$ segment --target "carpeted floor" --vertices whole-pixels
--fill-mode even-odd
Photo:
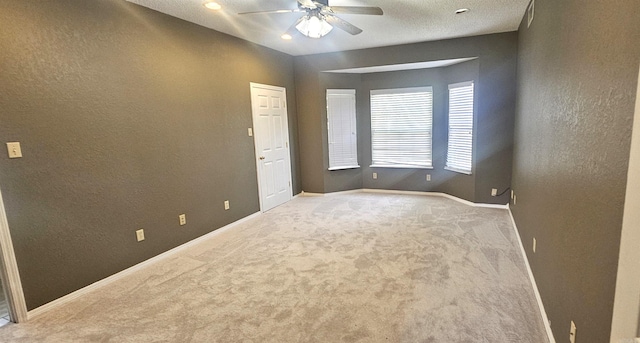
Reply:
[[[23,324],[11,324],[0,329],[1,342],[350,342],[439,342],[536,343],[547,342],[543,324],[507,210],[475,208],[441,197],[363,193],[348,193],[321,197],[299,197],[252,220],[224,232],[198,245]]]

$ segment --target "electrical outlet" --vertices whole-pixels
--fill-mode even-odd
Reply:
[[[228,200],[225,200],[224,203],[224,208],[225,210],[229,210],[230,208],[230,204]]]
[[[510,193],[512,194],[510,196],[513,201],[514,196],[514,192],[512,189]]]
[[[373,175],[373,179],[377,179],[378,177],[378,176],[376,172],[374,172]]]
[[[145,238],[144,234],[144,230],[142,229],[138,229],[140,230],[136,230],[136,238],[138,242],[143,241]]]
[[[533,251],[535,254],[537,246],[537,241],[535,237],[533,239]]]
[[[575,343],[576,341],[576,337],[577,329],[575,324],[572,320],[571,322],[570,331],[570,343]]]
[[[431,181],[431,175],[430,174],[426,174],[426,181]]]
[[[179,225],[186,225],[186,214],[180,214],[179,217]]]
[[[493,188],[492,188],[491,192],[491,196],[495,196],[493,197],[497,196],[497,189]]]

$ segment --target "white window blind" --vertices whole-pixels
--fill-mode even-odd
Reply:
[[[432,127],[433,105],[433,92],[432,87],[372,90],[371,95],[372,162],[372,167],[421,168],[432,168]]]
[[[456,84],[449,85],[449,114],[448,137],[448,146],[446,164],[445,169],[467,174],[471,174],[472,170],[473,136],[474,100],[474,82],[465,82]]]
[[[329,170],[358,168],[357,145],[356,110],[355,90],[351,89],[327,89],[327,110],[329,153]]]

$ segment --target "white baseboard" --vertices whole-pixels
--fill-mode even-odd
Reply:
[[[198,244],[204,241],[212,238],[240,224],[260,216],[262,212],[257,212],[220,228],[176,247],[110,276],[50,302],[27,312],[27,320],[32,319],[50,310],[74,300],[102,287],[148,267],[188,248]]]
[[[303,191],[300,196],[311,197],[322,197],[339,195],[343,194],[356,193],[364,191],[361,189],[356,189],[354,190],[350,190],[342,191],[327,193],[319,193],[307,192]]]
[[[362,189],[363,192],[376,193],[399,194],[413,195],[432,196],[444,197],[464,204],[469,206],[476,207],[490,208],[503,209],[508,209],[508,205],[478,203],[476,203],[466,200],[457,197],[449,194],[438,192],[432,192],[410,191],[393,190],[375,189]]]
[[[534,290],[534,292],[545,328],[548,336],[549,343],[556,343],[553,333],[551,329],[549,320],[544,307],[532,270],[525,251],[519,231],[517,227],[512,213],[510,209],[508,210],[512,223],[514,229],[516,234],[523,258],[525,262],[529,277]]]
[[[309,197],[324,196],[324,194],[320,193],[315,193],[302,191],[300,194],[301,197]]]
[[[309,197],[321,197],[338,195],[342,194],[357,193],[361,192],[372,193],[397,194],[412,195],[445,197],[473,207],[478,207],[502,209],[509,209],[508,204],[504,205],[496,204],[474,203],[445,193],[435,192],[411,191],[379,189],[370,189],[364,188],[360,189],[343,191],[328,193],[312,193],[304,191],[299,195]]]

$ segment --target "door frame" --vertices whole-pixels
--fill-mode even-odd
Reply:
[[[626,341],[632,342],[635,337],[640,338],[640,251],[637,247],[640,243],[640,214],[636,211],[640,201],[640,196],[638,192],[640,188],[640,177],[637,173],[640,169],[640,69],[639,67],[635,110],[632,127],[632,134],[629,158],[629,163],[626,184],[626,189],[621,232],[619,257],[613,309],[610,342],[615,343]]]
[[[291,167],[292,166],[291,159],[291,151],[289,142],[290,138],[290,135],[288,123],[288,108],[287,103],[286,88],[282,87],[250,82],[250,91],[252,114],[252,124],[254,147],[254,156],[256,163],[259,201],[260,205],[260,212],[265,212],[264,208],[262,192],[261,170],[261,163],[258,157],[260,154],[258,143],[258,135],[261,134],[256,128],[257,117],[256,103],[254,100],[254,89],[261,88],[282,92],[284,100],[283,106],[284,110],[284,117],[286,132],[286,138],[285,146],[287,150],[289,194],[289,201],[293,198],[292,176]]]
[[[5,294],[10,317],[11,321],[16,323],[25,322],[28,318],[28,314],[23,290],[20,277],[8,223],[4,204],[1,191],[0,192],[0,276]]]

